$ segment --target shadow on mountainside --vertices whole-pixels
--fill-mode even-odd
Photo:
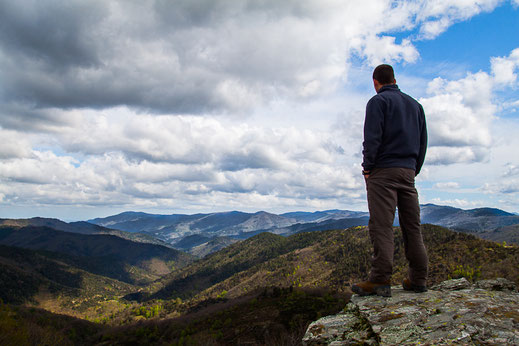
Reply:
[[[54,292],[66,291],[70,294],[77,294],[82,285],[83,280],[81,272],[72,272],[70,267],[58,261],[48,257],[43,253],[0,245],[0,299],[6,303],[20,304],[29,301],[33,301],[33,297],[37,294],[42,285],[46,286],[51,293]]]
[[[167,276],[162,279],[162,288],[149,298],[166,299],[215,298],[224,292],[230,297],[236,297],[259,288],[268,286],[291,287],[319,287],[337,291],[347,291],[351,283],[365,279],[369,271],[372,251],[371,244],[366,227],[355,227],[344,230],[337,230],[301,233],[286,237],[264,233],[232,245]],[[464,276],[472,280],[487,278],[504,277],[519,283],[519,248],[486,241],[469,234],[454,232],[439,226],[429,225],[422,225],[422,230],[430,261],[429,284],[435,284],[445,280]],[[401,282],[407,275],[407,261],[404,254],[402,234],[397,226],[395,232],[394,272],[393,279],[396,283]]]
[[[25,227],[11,227],[1,226],[0,231],[0,244],[35,250],[43,250],[55,253],[53,257],[68,264],[92,273],[108,277],[132,284],[148,284],[157,279],[162,275],[171,271],[171,267],[179,268],[192,261],[192,256],[170,248],[153,244],[133,242],[113,235],[88,235],[59,231],[46,227],[29,226]]]

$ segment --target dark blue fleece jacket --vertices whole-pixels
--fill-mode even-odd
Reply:
[[[366,108],[366,116],[364,126],[363,159],[362,167],[368,172],[375,168],[382,168],[397,167],[414,169],[416,175],[420,172],[425,156],[427,144],[427,134],[425,116],[422,106],[414,99],[401,91],[396,84],[384,85],[369,101]]]

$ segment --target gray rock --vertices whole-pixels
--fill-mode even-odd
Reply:
[[[476,282],[475,286],[482,289],[499,291],[504,290],[516,291],[518,289],[517,288],[514,282],[508,280],[503,278],[496,278],[498,279],[488,280],[483,280]]]
[[[472,285],[466,278],[462,277],[462,278],[445,281],[435,286],[431,287],[431,289],[436,290],[444,291],[445,290],[458,290],[470,288],[472,287]]]
[[[473,285],[460,279],[447,281],[424,293],[417,293],[405,291],[399,286],[392,287],[392,297],[388,298],[375,296],[363,297],[354,295],[346,307],[340,314],[324,317],[310,324],[303,340],[303,345],[356,345],[360,344],[373,345],[478,345],[483,344],[498,345],[502,344],[519,345],[519,293],[508,289],[495,291],[496,283],[501,283],[501,287],[510,287],[510,282],[499,279]]]
[[[379,345],[379,339],[376,334],[372,329],[368,321],[360,314],[358,306],[349,302],[343,313],[333,316],[324,317],[309,325],[303,341],[304,345],[347,345],[354,344]]]

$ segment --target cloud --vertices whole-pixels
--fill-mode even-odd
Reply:
[[[519,166],[512,164],[508,164],[504,173],[503,174],[504,177],[514,176],[519,175]]]
[[[0,126],[10,129],[27,132],[44,133],[60,132],[62,128],[80,126],[80,118],[78,113],[73,111],[67,111],[57,108],[39,108],[13,102],[9,102],[2,105],[0,112]]]
[[[429,136],[429,148],[426,160],[428,164],[437,165],[443,165],[457,163],[481,162],[487,160],[495,140],[492,138],[491,125],[497,119],[496,114],[499,110],[515,107],[516,101],[496,103],[496,92],[506,86],[514,86],[517,82],[516,70],[519,66],[519,48],[514,50],[506,57],[494,57],[490,58],[491,68],[491,73],[480,71],[476,73],[468,73],[464,78],[449,81],[439,77],[428,83],[427,92],[428,96],[420,99],[426,113]]]
[[[519,100],[515,100],[517,101],[506,101],[501,104],[501,109],[506,110],[510,110],[512,113],[517,111],[517,108],[519,108]]]
[[[485,193],[494,194],[500,193],[501,194],[515,194],[519,192],[519,179],[510,179],[504,182],[494,183],[487,183],[483,185],[482,189]]]
[[[428,203],[431,203],[439,205],[449,205],[454,206],[460,208],[475,208],[485,206],[485,204],[481,201],[472,201],[464,199],[449,199],[433,198],[428,201]]]
[[[0,77],[4,100],[35,109],[56,108],[67,109],[83,107],[101,109],[124,105],[156,113],[197,114],[227,111],[242,111],[281,95],[289,97],[307,97],[327,91],[334,82],[344,74],[346,58],[342,39],[338,39],[340,17],[329,18],[338,4],[322,8],[315,2],[266,2],[263,6],[250,2],[204,1],[171,3],[163,1],[133,2],[67,2],[66,6],[59,2],[49,1],[27,3],[21,1],[14,4],[2,3],[1,21],[3,30],[0,36]]]
[[[0,127],[0,137],[2,140],[2,144],[0,147],[0,160],[19,158],[26,157],[30,155],[32,147],[30,142],[26,139],[20,136],[17,132],[13,131],[3,130]]]
[[[93,0],[86,3],[74,0],[69,1],[65,4],[60,1],[39,1],[27,0],[14,2],[4,1],[0,2],[0,40],[2,47],[17,59],[21,59],[23,63],[39,63],[58,69],[62,72],[74,66],[86,67],[99,66],[100,60],[97,54],[94,37],[89,36],[89,30],[104,19],[107,13],[102,1]]]
[[[63,126],[63,118],[51,116],[55,110],[86,109],[109,109],[123,105],[144,112],[159,114],[208,114],[231,113],[242,114],[280,99],[306,100],[333,92],[348,77],[349,61],[352,54],[360,56],[371,66],[380,62],[414,62],[420,56],[409,37],[398,42],[389,33],[424,27],[433,20],[445,20],[442,28],[496,6],[497,1],[430,2],[395,2],[378,0],[363,3],[334,0],[272,1],[162,1],[66,1],[41,1],[23,0],[15,2],[1,1],[0,6],[0,102],[3,110],[1,126],[8,128]]]
[[[459,189],[460,186],[459,183],[455,182],[440,182],[433,185],[433,188],[436,188],[441,190],[446,189]]]
[[[447,81],[439,77],[429,83],[427,91],[430,96],[420,99],[426,113],[429,136],[429,150],[427,156],[427,163],[432,164],[448,164],[458,162],[476,162],[484,160],[489,152],[492,141],[490,126],[497,108],[493,103],[493,80],[486,72],[479,72],[475,74],[469,74],[463,79],[452,81]]]
[[[402,40],[398,45],[395,41],[395,37],[385,36],[380,37],[375,35],[372,35],[364,39],[361,47],[357,48],[373,66],[383,63],[390,63],[402,61],[402,60],[413,64],[418,59],[419,54],[415,47],[412,44],[410,40],[406,39]]]
[[[420,32],[423,39],[432,39],[444,32],[447,28],[455,23],[468,19],[482,12],[489,12],[495,9],[498,4],[500,4],[501,0],[456,0],[450,1],[435,0],[431,1],[422,1],[420,10],[417,14],[417,21],[421,23]]]
[[[427,92],[428,96],[420,99],[426,113],[429,133],[429,149],[427,157],[427,162],[434,165],[443,164],[478,162],[487,160],[494,141],[491,132],[491,124],[496,118],[496,114],[500,109],[511,108],[515,107],[515,102],[502,102],[498,107],[495,97],[496,91],[505,86],[514,86],[517,78],[515,71],[519,66],[519,49],[515,49],[506,57],[494,57],[490,59],[491,65],[491,74],[481,71],[474,73],[468,73],[464,78],[449,81],[439,77],[428,83]]]
[[[351,90],[358,79],[369,79],[371,66],[383,62],[408,64],[420,60],[415,40],[434,38],[450,25],[496,7],[499,1],[401,1],[377,0],[362,2],[336,0],[238,1],[217,0],[141,1],[0,1],[0,135],[5,143],[0,149],[0,195],[3,205],[53,206],[58,205],[144,207],[207,209],[326,208],[364,206],[364,183],[360,174],[362,120],[367,93]],[[491,73],[477,72],[452,80],[439,78],[429,83],[427,95],[420,100],[426,109],[431,142],[426,161],[438,170],[447,165],[489,161],[497,137],[491,130],[498,111],[515,107],[515,100],[505,100],[497,107],[496,91],[516,84],[517,50],[491,61]],[[440,182],[435,188],[455,188]],[[351,67],[360,58],[361,66]]]
[[[73,174],[75,160],[70,157],[58,157],[51,152],[39,152],[33,151],[31,157],[23,157],[7,161],[0,162],[0,176],[4,181],[12,184],[19,183],[37,184],[42,185],[56,183],[61,184],[63,177],[70,176],[66,179],[74,179],[77,174]]]
[[[448,165],[458,163],[469,163],[482,162],[488,158],[488,148],[459,147],[437,146],[433,146],[428,149],[426,159],[426,163],[430,165]]]
[[[508,57],[495,57],[491,58],[491,70],[496,84],[506,86],[511,86],[515,84],[517,80],[517,75],[515,71],[519,66],[519,47],[510,53]]]
[[[228,194],[242,195],[275,196],[279,202],[284,201],[307,200],[309,204],[318,199],[360,198],[363,185],[355,167],[340,166],[342,152],[327,133],[291,128],[274,128],[235,124],[231,125],[216,118],[204,117],[154,116],[134,114],[126,110],[113,110],[120,113],[113,118],[93,114],[83,114],[84,126],[69,129],[54,137],[66,151],[83,158],[79,160],[69,155],[58,156],[50,151],[30,150],[30,155],[14,157],[10,160],[0,161],[0,190],[6,203],[37,203],[41,205],[64,204],[70,203],[93,206],[114,205],[142,205],[150,202],[168,204],[175,200],[179,203],[192,203],[195,198],[210,200],[225,209]]]
[[[223,170],[233,171],[248,168],[266,168],[276,170],[294,167],[296,161],[301,162],[331,163],[333,156],[340,153],[340,149],[327,134],[293,128],[273,128],[236,123],[220,120],[215,117],[177,116],[155,116],[135,114],[128,110],[114,109],[112,114],[99,115],[93,114],[84,114],[84,122],[82,126],[65,130],[58,136],[62,146],[68,152],[86,155],[99,155],[112,152],[122,152],[127,158],[138,161],[162,162],[188,164],[212,164]]]

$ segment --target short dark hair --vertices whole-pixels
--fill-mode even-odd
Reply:
[[[373,73],[373,79],[377,80],[380,84],[384,85],[393,83],[395,79],[394,75],[394,71],[391,65],[383,64],[376,67]]]

